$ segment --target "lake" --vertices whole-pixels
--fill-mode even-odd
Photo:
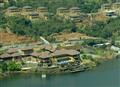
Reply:
[[[19,75],[18,74],[16,75],[9,76],[1,80],[0,81],[0,87],[120,87],[120,59],[116,59],[118,60],[114,60],[107,62],[106,62],[102,64],[95,69],[90,71],[75,73],[60,75],[55,75],[47,76],[47,77],[43,79],[42,80],[41,75],[37,74],[33,74]]]

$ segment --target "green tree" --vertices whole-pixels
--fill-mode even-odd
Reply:
[[[21,65],[20,63],[16,63],[15,61],[11,61],[8,65],[8,67],[7,67],[9,71],[20,71],[22,66]]]

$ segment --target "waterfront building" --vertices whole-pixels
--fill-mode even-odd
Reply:
[[[36,68],[34,67],[40,67],[38,68],[42,67],[46,68],[54,66],[59,67],[63,67],[71,65],[79,65],[80,63],[80,52],[79,52],[75,50],[70,50],[62,49],[58,50],[53,48],[50,46],[43,46],[43,48],[41,48],[40,52],[36,52],[32,49],[34,48],[27,47],[27,48],[16,49],[12,49],[12,48],[7,51],[7,52],[0,55],[0,60],[3,61],[7,62],[8,61],[14,61],[24,63],[23,67],[31,67],[32,69],[32,67]]]
[[[39,58],[41,62],[40,62],[39,66],[40,65],[44,67],[53,66],[51,65],[58,66],[66,66],[72,64],[76,65],[74,64],[79,65],[80,63],[80,53],[78,51],[74,50],[56,50],[53,52],[49,52],[45,51],[47,52],[37,53],[32,53],[31,55],[36,58]]]
[[[39,66],[42,67],[46,67],[46,68],[52,65],[51,56],[50,57],[49,52],[42,52],[40,53],[32,53],[31,56],[38,59],[39,61]]]
[[[79,66],[80,60],[80,53],[78,51],[74,50],[68,50],[62,49],[64,50],[57,50],[51,54],[53,58],[54,63],[59,66],[62,66],[72,64],[78,64]]]

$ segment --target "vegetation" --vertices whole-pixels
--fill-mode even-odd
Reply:
[[[120,25],[119,27],[120,23],[120,16],[119,18],[111,19],[106,22],[107,23],[101,22],[96,22],[92,25],[94,26],[88,27],[84,28],[86,29],[81,29],[80,32],[84,33],[91,36],[97,37],[101,37],[107,39],[108,39],[112,38],[110,39],[120,36]]]
[[[4,62],[0,62],[0,72],[4,72],[7,71],[7,64]]]
[[[55,18],[51,19],[47,21],[40,21],[40,20],[32,22],[31,21],[24,18],[24,17],[19,16],[15,16],[13,17],[9,17],[8,19],[8,23],[9,27],[13,33],[17,34],[18,35],[26,35],[31,36],[37,38],[35,37],[43,36],[47,36],[52,34],[53,33],[58,33],[64,31],[70,31],[69,29],[73,28],[72,27],[72,23],[68,21],[65,21],[59,20]]]
[[[9,70],[7,71],[20,71],[22,66],[20,63],[16,63],[15,61],[11,61],[8,65],[7,69]]]
[[[120,17],[115,19],[111,19],[106,22],[101,22],[95,21],[92,26],[83,27],[79,29],[76,27],[74,23],[68,21],[64,21],[56,18],[56,17],[49,18],[48,21],[39,20],[37,21],[32,22],[29,20],[21,16],[5,17],[3,13],[1,11],[0,14],[0,28],[4,28],[2,29],[8,28],[14,33],[18,35],[22,35],[29,36],[33,37],[34,39],[38,39],[39,36],[48,36],[54,33],[67,32],[79,32],[84,33],[90,36],[99,37],[101,37],[107,39],[112,39],[120,36]],[[48,7],[49,11],[55,13],[56,9],[56,8],[60,7],[65,6],[69,8],[70,7],[76,6],[80,7],[81,11],[86,13],[97,12],[98,9],[100,8],[101,4],[110,2],[115,2],[115,0],[23,0],[17,0],[17,2],[14,1],[16,0],[10,0],[9,4],[4,5],[6,6],[6,7],[15,5],[21,7],[26,5],[30,5],[34,7],[43,6],[44,6]],[[51,38],[50,38],[48,38],[52,40],[53,41],[55,40]],[[93,42],[92,44],[94,44]]]

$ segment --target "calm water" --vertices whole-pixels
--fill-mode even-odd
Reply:
[[[101,65],[97,68],[94,70],[86,72],[70,74],[63,75],[59,75],[47,76],[47,78],[46,79],[42,79],[40,75],[16,75],[5,78],[2,80],[0,80],[0,87],[120,87],[120,58],[119,60],[115,60],[105,63]]]

